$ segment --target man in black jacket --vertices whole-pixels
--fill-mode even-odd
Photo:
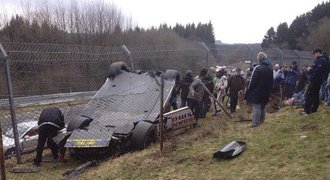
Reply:
[[[274,80],[273,75],[273,71],[270,66],[270,62],[267,59],[267,54],[263,52],[259,52],[257,56],[257,60],[259,61],[259,65],[256,66],[253,71],[252,74],[251,80],[246,93],[246,97],[247,101],[252,103],[253,105],[252,127],[254,127],[258,126],[264,122],[265,118],[265,108],[270,96],[271,91],[273,87]]]
[[[43,150],[46,142],[47,140],[47,145],[50,150],[51,150],[52,154],[54,160],[58,159],[58,152],[60,149],[60,161],[64,161],[65,148],[63,147],[58,147],[58,146],[53,140],[54,137],[58,134],[59,130],[63,129],[65,125],[64,122],[64,117],[62,111],[57,107],[50,107],[52,108],[47,108],[43,110],[39,118],[38,124],[39,128],[39,132],[37,150],[37,154],[35,159],[34,160],[34,165],[39,166],[42,160],[42,156]]]
[[[187,104],[187,98],[189,91],[189,87],[193,81],[193,77],[192,72],[191,70],[187,70],[185,73],[185,77],[183,77],[183,79],[180,83],[181,94],[180,98],[181,96],[181,107],[185,107]]]
[[[319,96],[320,88],[322,84],[326,79],[327,78],[327,74],[326,70],[327,66],[326,59],[323,57],[321,49],[314,49],[312,53],[315,57],[316,58],[311,68],[307,68],[307,70],[309,75],[309,79],[310,83],[308,84],[306,93],[305,94],[305,101],[304,112],[306,112],[302,114],[306,115],[317,111],[319,104]]]
[[[240,92],[244,93],[243,92],[245,88],[245,80],[242,76],[241,74],[241,70],[240,68],[236,68],[236,72],[235,75],[231,76],[229,80],[228,79],[228,84],[229,94],[228,92],[230,99],[230,109],[231,113],[237,112],[236,111],[236,107],[238,103],[238,93]]]

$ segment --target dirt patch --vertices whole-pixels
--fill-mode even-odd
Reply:
[[[310,124],[306,124],[300,128],[303,129],[301,130],[305,131],[317,129],[318,126],[317,125],[313,123],[308,123]]]
[[[178,164],[180,164],[188,160],[190,158],[186,157],[184,157],[179,159],[175,162]]]
[[[279,150],[280,148],[280,146],[275,144],[274,145],[270,145],[269,148],[270,149],[274,149]]]

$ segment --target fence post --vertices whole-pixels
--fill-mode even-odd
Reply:
[[[2,131],[1,122],[0,124],[0,135],[1,133],[0,140],[0,162],[1,174],[1,178],[2,180],[6,180],[5,164],[4,156],[3,151],[3,144],[2,135]]]
[[[160,90],[160,120],[159,124],[160,138],[160,150],[163,151],[163,126],[164,128],[163,120],[164,116],[163,118],[164,110],[163,106],[164,102],[164,76],[162,73],[161,77]]]
[[[280,54],[280,65],[282,65],[284,53],[283,52],[280,48],[275,48]]]
[[[13,129],[15,144],[15,150],[18,164],[21,164],[21,156],[19,139],[17,127],[16,117],[14,101],[13,96],[12,83],[10,73],[9,59],[6,52],[0,43],[0,58],[3,59],[4,62],[6,67],[5,66],[6,73],[7,85],[9,97],[9,101],[11,114],[11,117]]]
[[[253,66],[254,56],[254,52],[252,48],[251,48],[249,44],[247,44],[247,46],[250,52],[250,68],[254,67]]]
[[[209,55],[210,49],[203,43],[205,42],[200,42],[200,43],[202,46],[206,51],[206,68],[210,67],[209,66]]]
[[[125,53],[129,58],[131,66],[131,70],[134,71],[134,65],[131,53],[125,45],[122,45],[121,47]]]
[[[297,55],[298,59],[298,67],[302,66],[301,65],[301,56],[298,50],[294,50],[294,53]]]

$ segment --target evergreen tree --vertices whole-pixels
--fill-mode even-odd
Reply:
[[[267,47],[265,48],[270,47],[271,47],[274,42],[275,36],[276,35],[275,31],[273,27],[272,27],[267,31],[266,35],[265,35],[263,40],[261,44],[262,47]]]
[[[280,44],[285,42],[286,41],[287,41],[289,34],[289,29],[287,24],[286,22],[284,23],[279,24],[277,28],[275,37],[274,41],[276,44]]]

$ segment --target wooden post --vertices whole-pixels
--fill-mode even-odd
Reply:
[[[214,96],[205,85],[204,83],[200,83],[202,84],[204,89],[211,97],[220,107],[228,116],[229,118],[233,118],[232,117],[222,105]]]

